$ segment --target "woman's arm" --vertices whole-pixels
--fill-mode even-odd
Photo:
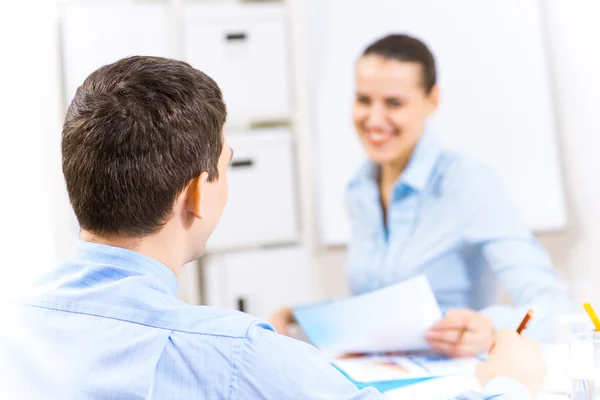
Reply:
[[[530,307],[535,308],[535,317],[529,327],[527,333],[540,339],[549,339],[551,334],[551,323],[554,315],[571,311],[573,310],[573,303],[567,293],[566,286],[552,264],[545,250],[534,238],[503,238],[491,241],[482,245],[482,253],[491,270],[495,273],[500,284],[506,289],[513,299],[515,306],[495,305],[485,308],[481,312],[490,317],[494,323],[495,329],[514,327],[525,314]]]
[[[492,319],[496,329],[505,328],[514,328],[530,307],[536,308],[536,314],[527,333],[544,340],[550,332],[549,325],[554,314],[573,310],[573,304],[568,295],[565,283],[554,267],[548,254],[543,247],[533,236],[505,191],[498,177],[488,168],[480,168],[474,181],[473,204],[473,214],[469,221],[467,232],[467,241],[479,247],[481,255],[497,280],[508,292],[515,303],[514,307],[495,305],[481,311]]]

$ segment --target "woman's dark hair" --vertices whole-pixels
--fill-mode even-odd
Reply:
[[[404,62],[412,62],[420,64],[422,69],[422,86],[428,95],[436,83],[436,69],[434,56],[423,42],[413,37],[403,34],[392,34],[377,40],[368,46],[363,52],[362,56],[375,55],[388,59]]]

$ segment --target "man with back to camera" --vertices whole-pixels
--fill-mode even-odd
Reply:
[[[177,277],[183,265],[201,256],[227,202],[227,167],[233,152],[224,142],[223,127],[227,112],[218,86],[211,78],[183,62],[155,57],[130,57],[102,67],[90,75],[77,91],[68,110],[62,133],[62,164],[69,197],[82,231],[72,257],[43,277],[10,306],[0,333],[0,399],[221,399],[379,399],[383,395],[371,388],[360,391],[307,344],[275,333],[267,323],[237,311],[210,307],[190,306],[177,299]],[[539,389],[546,371],[537,342],[510,331],[500,331],[489,359],[478,366],[477,374],[484,387],[483,392],[458,395],[455,399],[488,399],[502,394],[511,399],[530,399]]]

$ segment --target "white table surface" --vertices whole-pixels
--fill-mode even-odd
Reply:
[[[390,399],[415,400],[427,399],[428,400],[446,400],[459,393],[470,390],[477,390],[481,388],[474,375],[459,375],[434,379],[386,392],[385,397]],[[555,345],[545,348],[545,358],[548,365],[548,373],[544,384],[541,391],[538,395],[535,400],[556,400],[568,398],[569,382],[566,369],[566,357],[568,349],[566,345]]]
[[[386,392],[385,397],[390,399],[407,400],[420,400],[424,399],[431,400],[446,400],[461,392],[468,390],[479,390],[479,384],[474,376],[453,376],[434,379]],[[535,400],[549,400],[568,399],[566,391],[561,394],[541,391]]]

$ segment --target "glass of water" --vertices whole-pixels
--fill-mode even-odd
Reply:
[[[560,314],[553,317],[552,324],[552,328],[551,332],[552,336],[550,342],[556,345],[564,345],[566,354],[567,347],[574,335],[583,333],[594,332],[594,326],[590,318],[584,311],[568,314]]]
[[[571,383],[570,400],[596,400],[600,399],[600,332],[589,332],[574,335],[571,339],[569,346],[568,369]]]

